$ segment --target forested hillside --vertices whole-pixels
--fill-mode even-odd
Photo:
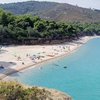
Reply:
[[[17,3],[5,4],[1,4],[0,7],[11,12],[15,14],[30,14],[40,16],[42,18],[51,20],[60,21],[66,22],[70,21],[73,22],[71,21],[80,22],[78,21],[83,22],[100,22],[100,10],[95,10],[83,8],[77,6],[73,6],[68,4],[64,4],[51,2],[43,2],[33,1],[30,1],[26,2]]]
[[[43,44],[47,43],[50,44],[55,42],[53,41],[57,41],[57,43],[61,42],[70,41],[74,39],[79,39],[80,36],[90,35],[91,36],[97,34],[95,35],[100,35],[100,23],[74,23],[60,23],[53,21],[49,21],[42,19],[37,16],[25,15],[16,16],[10,13],[3,10],[0,10],[0,44]]]

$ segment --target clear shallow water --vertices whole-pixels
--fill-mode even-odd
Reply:
[[[47,63],[43,64],[40,66],[36,68],[26,70],[23,72],[14,74],[14,75],[10,77],[12,77],[26,84],[31,85],[41,86],[45,87],[54,88],[62,91],[67,93],[73,97],[74,99],[75,100],[100,100],[100,39],[93,39],[83,46],[78,50],[74,53],[69,56],[65,57],[55,60],[51,61]],[[64,66],[67,66],[67,68],[64,68]],[[38,68],[41,67],[42,67],[42,69]]]

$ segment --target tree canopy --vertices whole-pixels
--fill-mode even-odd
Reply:
[[[74,23],[76,22],[70,23],[60,23],[53,21],[44,20],[38,17],[39,16],[34,16],[34,17],[30,15],[22,15],[16,16],[12,14],[1,9],[0,12],[0,43],[3,44],[31,44],[38,43],[36,44],[43,43],[41,44],[48,42],[46,41],[50,41],[47,43],[50,43],[55,40],[62,41],[64,40],[69,41],[73,39],[77,39],[81,36],[90,35],[90,36],[95,34],[100,35],[100,23]]]

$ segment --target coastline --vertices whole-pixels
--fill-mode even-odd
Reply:
[[[64,46],[70,46],[63,50],[65,51],[58,53],[58,55],[55,55],[51,57],[52,54],[48,54],[49,56],[50,57],[46,56],[45,59],[41,60],[39,60],[35,63],[31,63],[26,66],[27,65],[21,66],[14,68],[14,70],[11,70],[11,69],[4,72],[5,73],[0,73],[0,80],[1,80],[10,75],[23,70],[27,69],[31,67],[33,68],[40,65],[41,64],[51,60],[59,58],[65,56],[67,56],[74,52],[79,48],[90,40],[96,38],[100,38],[99,36],[87,36],[83,37],[80,39],[79,40],[68,43],[65,43]],[[57,47],[60,45],[56,45]],[[63,45],[62,43],[61,45]],[[68,50],[69,49],[71,50]]]

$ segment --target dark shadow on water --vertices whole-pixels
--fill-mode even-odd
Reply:
[[[60,67],[66,69],[69,67],[66,65],[60,65],[56,63],[53,63],[52,65],[58,67]]]
[[[22,73],[14,69],[10,68],[7,69],[6,68],[3,74],[6,75],[8,75],[12,77],[19,76],[19,73]]]
[[[16,65],[16,63],[13,62],[5,62],[5,61],[0,61],[0,66],[2,66],[3,68],[0,68],[0,73],[3,74],[4,76],[1,77],[1,79],[6,77],[5,76],[8,76],[8,75],[12,77],[12,76],[19,76],[19,73],[21,73],[21,72],[19,72],[18,70],[15,70],[15,69],[11,68],[11,66]],[[14,74],[12,75],[12,74]],[[18,73],[19,72],[19,73]]]
[[[7,77],[8,76],[14,79],[13,80],[17,79],[15,78],[21,76],[18,74],[22,73],[14,69],[10,68],[8,69],[4,69],[4,71],[2,72],[0,70],[0,74],[1,72],[2,74],[2,76],[0,76],[0,80],[2,80],[2,79]]]
[[[56,66],[61,66],[58,64],[54,63],[51,65]]]

